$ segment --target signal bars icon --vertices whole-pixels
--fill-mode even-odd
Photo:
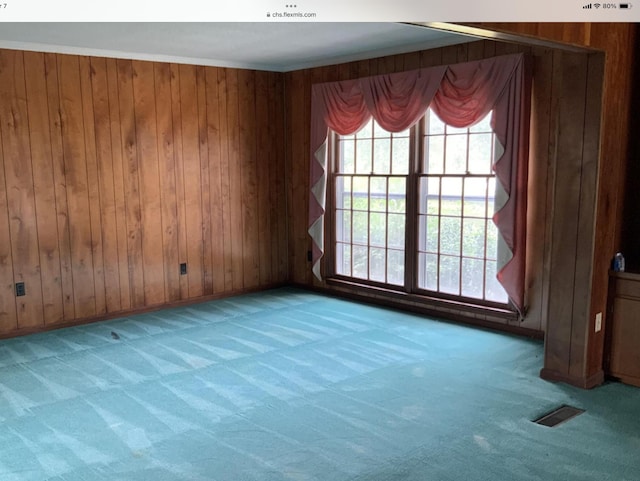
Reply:
[[[586,9],[590,9],[594,8],[596,9],[600,8],[601,4],[599,3],[590,3],[585,5],[581,8]]]

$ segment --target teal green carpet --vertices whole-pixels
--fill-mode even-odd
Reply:
[[[591,392],[546,382],[537,377],[542,364],[543,343],[289,289],[282,289],[8,340],[0,341],[0,480],[94,480],[194,480],[201,481],[308,480],[352,481],[431,480],[640,480],[640,390],[612,382]],[[587,412],[553,429],[529,421],[561,404],[571,404]]]

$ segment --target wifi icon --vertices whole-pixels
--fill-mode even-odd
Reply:
[[[594,3],[593,5],[596,9],[600,8],[601,4],[597,3]]]

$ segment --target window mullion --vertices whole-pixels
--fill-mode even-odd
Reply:
[[[423,119],[410,128],[410,138],[409,159],[408,166],[409,170],[406,183],[405,236],[405,290],[408,292],[414,292],[417,286],[417,273],[418,259],[417,250],[418,244],[417,240],[418,230],[418,174],[422,151],[420,147],[424,123],[424,116]]]

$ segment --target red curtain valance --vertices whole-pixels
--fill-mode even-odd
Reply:
[[[415,124],[424,114],[429,106],[445,123],[459,128],[471,126],[493,110],[491,124],[501,149],[494,161],[494,169],[497,179],[496,212],[493,218],[499,233],[499,260],[498,279],[504,287],[511,300],[521,313],[524,309],[525,229],[526,217],[526,196],[530,102],[530,78],[523,53],[446,66],[439,66],[386,75],[380,75],[345,81],[315,84],[312,88],[311,125],[311,147],[309,231],[313,241],[312,258],[314,274],[320,279],[320,260],[324,250],[324,216],[326,200],[326,142],[329,128],[342,136],[357,132],[373,117],[386,131],[399,132]]]

